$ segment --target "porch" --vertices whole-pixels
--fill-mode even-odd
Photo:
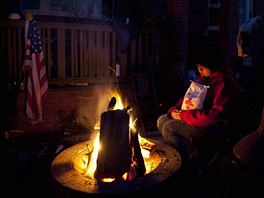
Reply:
[[[22,69],[25,53],[25,40],[24,36],[25,28],[25,21],[0,20],[0,56],[4,90],[8,93],[4,96],[9,101],[7,105],[12,108],[13,112],[8,121],[8,131],[19,131],[27,133],[38,133],[54,131],[54,126],[60,127],[58,112],[63,111],[68,114],[82,106],[88,106],[91,110],[86,109],[84,117],[93,117],[93,119],[88,120],[85,126],[88,128],[93,126],[95,117],[93,116],[94,112],[93,105],[89,105],[95,102],[96,98],[106,87],[110,88],[120,88],[121,93],[131,105],[142,105],[136,95],[138,91],[143,89],[145,94],[151,89],[151,101],[158,105],[158,99],[155,90],[156,82],[155,77],[155,73],[159,63],[159,31],[152,29],[143,29],[137,32],[131,32],[125,26],[118,24],[114,24],[108,21],[101,21],[95,24],[81,24],[46,22],[39,22],[41,33],[41,38],[46,66],[46,71],[50,93],[47,101],[43,106],[43,122],[32,126],[29,119],[25,116],[25,95],[26,91],[27,75]],[[138,75],[141,79],[140,83],[135,85],[135,81]],[[152,128],[155,127],[155,116],[150,124]],[[120,64],[120,72],[116,73],[116,64]],[[150,76],[151,81],[150,84],[145,84]],[[9,113],[7,113],[6,117],[9,117]],[[60,130],[58,127],[55,131]]]
[[[107,83],[118,75],[119,80],[129,77],[131,73],[152,73],[158,65],[159,57],[159,32],[154,29],[143,29],[132,32],[123,24],[118,24],[108,21],[100,21],[95,24],[82,24],[54,22],[38,22],[41,30],[41,38],[46,66],[47,75],[50,87],[80,84],[101,83]],[[25,28],[25,21],[0,20],[0,37],[1,41],[0,50],[1,66],[2,70],[7,72],[10,82],[20,83],[25,81],[25,75],[22,69],[25,53],[25,40],[24,36]],[[116,64],[120,64],[120,73],[116,74]]]

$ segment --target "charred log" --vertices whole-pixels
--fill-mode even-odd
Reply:
[[[125,173],[129,171],[131,165],[132,155],[132,150],[129,139],[129,115],[126,110],[111,110],[101,114],[100,133],[100,137],[99,139],[101,147],[98,154],[97,163],[97,167],[94,175],[96,179],[111,178],[120,178]]]
[[[133,168],[135,169],[136,173],[136,177],[144,175],[146,171],[146,167],[145,166],[143,157],[141,153],[141,150],[138,138],[138,134],[137,132],[135,133],[132,132],[131,135],[131,140],[133,155],[132,160],[133,158]]]

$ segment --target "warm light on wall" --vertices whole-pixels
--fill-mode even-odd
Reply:
[[[8,18],[12,20],[17,20],[21,19],[21,16],[17,13],[13,13],[9,14]]]

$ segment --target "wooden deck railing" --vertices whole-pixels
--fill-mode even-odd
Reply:
[[[120,67],[120,79],[129,77],[132,72],[142,73],[151,71],[158,63],[159,35],[157,31],[149,30],[142,30],[135,39],[131,41],[125,51],[121,53],[119,49],[120,40],[115,31],[108,25],[71,24],[69,23],[45,22],[38,22],[41,29],[42,42],[46,64],[47,74],[49,80],[49,84],[62,85],[76,83],[107,82],[107,80],[115,78],[115,74],[112,69],[115,69],[115,64],[118,56]],[[1,63],[0,67],[8,73],[9,80],[13,82],[20,82],[24,80],[24,75],[22,70],[22,66],[24,58],[25,48],[25,40],[24,35],[25,21],[20,21],[0,20],[0,59]]]

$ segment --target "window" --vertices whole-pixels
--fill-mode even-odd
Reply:
[[[214,31],[219,31],[220,17],[220,11],[221,5],[220,0],[208,0],[208,29],[207,34],[212,33],[214,34]]]
[[[21,6],[22,10],[36,10],[40,9],[40,0],[33,0],[35,1],[29,0],[21,0]]]
[[[34,15],[43,15],[58,16],[77,17],[75,16],[82,18],[97,18],[101,17],[101,8],[102,10],[101,0],[95,0],[97,1],[91,0],[20,0],[21,8],[22,11],[26,11],[28,10],[32,11]]]
[[[253,0],[240,0],[240,9],[239,7],[240,11],[239,9],[240,15],[240,24],[242,24],[249,20],[249,19],[253,17]]]

